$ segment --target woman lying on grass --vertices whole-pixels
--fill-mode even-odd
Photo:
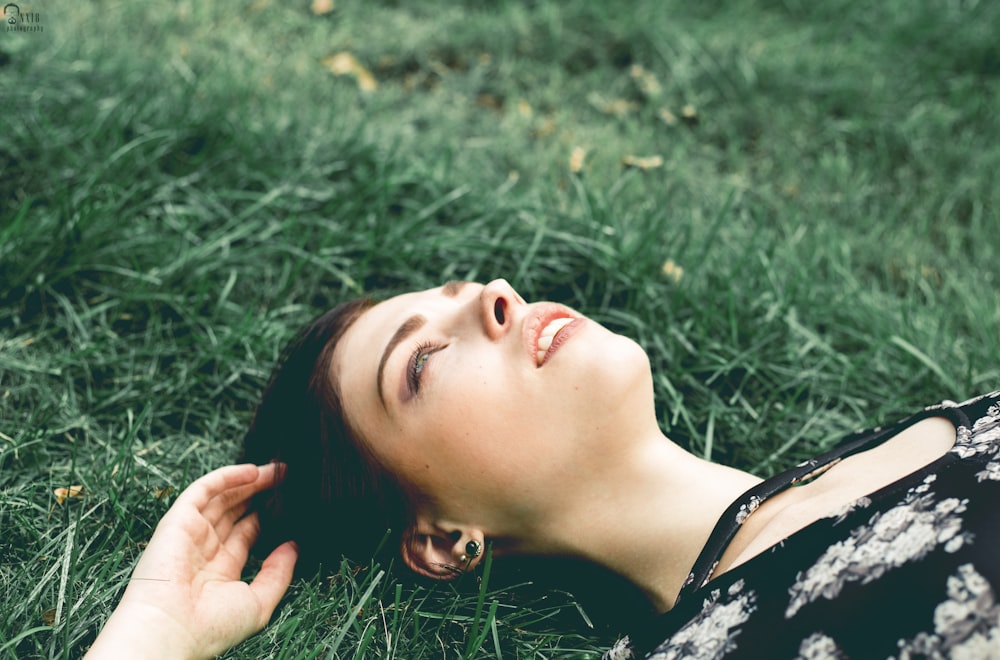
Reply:
[[[649,360],[637,344],[555,303],[528,304],[502,279],[485,285],[457,282],[377,303],[351,302],[318,318],[291,347],[268,387],[246,441],[245,460],[276,465],[224,467],[194,483],[176,502],[158,527],[125,595],[92,650],[94,655],[114,655],[127,646],[199,657],[219,652],[263,627],[290,580],[298,549],[302,563],[349,556],[365,562],[390,527],[404,563],[421,575],[447,581],[481,563],[487,544],[497,557],[521,555],[570,557],[600,564],[642,589],[658,615],[640,622],[608,653],[609,657],[876,657],[924,655],[986,657],[1000,649],[1000,442],[1000,392],[960,404],[935,405],[897,424],[849,436],[834,450],[767,480],[697,458],[667,439],[656,425]],[[249,586],[238,578],[259,526],[261,544],[274,550]],[[266,491],[281,471],[281,485]]]

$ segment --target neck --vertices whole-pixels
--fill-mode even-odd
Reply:
[[[533,548],[537,552],[575,556],[597,563],[624,577],[643,590],[658,612],[670,609],[700,552],[719,518],[730,503],[761,480],[747,473],[700,459],[678,448],[657,429],[649,437],[603,463],[598,473],[580,476],[581,487],[558,514],[547,521],[544,536],[546,548]]]

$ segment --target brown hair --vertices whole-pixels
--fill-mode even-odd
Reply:
[[[371,299],[357,299],[340,305],[313,320],[284,350],[260,401],[245,439],[241,461],[261,464],[273,461],[284,463],[283,480],[275,489],[259,494],[251,506],[259,513],[261,530],[256,549],[265,553],[285,540],[295,540],[300,549],[299,569],[310,570],[318,564],[337,565],[342,555],[357,561],[368,561],[391,529],[390,546],[395,551],[403,525],[407,522],[406,498],[390,474],[376,462],[342,415],[342,393],[329,376],[330,362],[338,340],[360,315],[375,304]]]

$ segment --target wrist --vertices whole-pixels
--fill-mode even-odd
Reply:
[[[119,604],[107,621],[85,657],[89,660],[115,659],[125,657],[140,659],[147,658],[185,660],[210,656],[199,653],[189,630],[161,610],[142,602],[129,602],[126,596]]]

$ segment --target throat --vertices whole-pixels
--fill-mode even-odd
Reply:
[[[671,608],[717,521],[733,500],[762,480],[747,473],[697,458],[661,438],[660,445],[620,470],[611,469],[609,478],[593,484],[586,505],[580,505],[565,529],[560,531],[566,553],[598,564],[625,578],[642,591],[656,610],[662,612]]]

